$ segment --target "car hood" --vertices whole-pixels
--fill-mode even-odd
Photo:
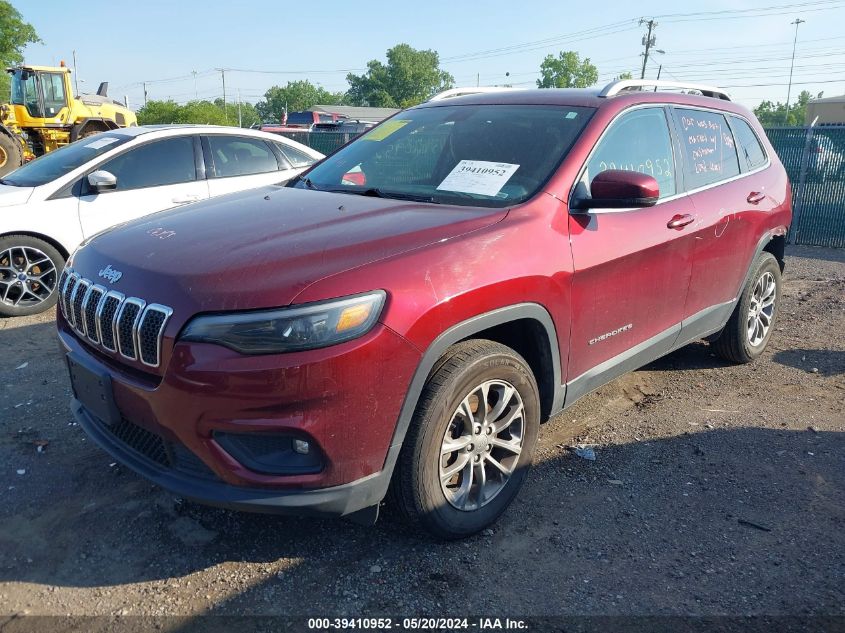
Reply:
[[[0,184],[0,207],[11,206],[25,204],[33,194],[34,187],[20,187]]]
[[[487,226],[502,219],[508,210],[429,204],[273,186],[218,198],[149,216],[103,232],[75,252],[72,265],[81,275],[94,279],[113,290],[174,308],[174,321],[182,321],[198,312],[251,309],[289,305],[304,288],[324,277]],[[102,275],[97,274],[108,266],[122,275],[112,284]],[[380,288],[380,279],[372,279],[372,289]]]

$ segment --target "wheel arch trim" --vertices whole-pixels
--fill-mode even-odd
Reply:
[[[552,411],[557,413],[562,407],[565,393],[561,378],[561,365],[558,339],[554,321],[546,308],[536,303],[521,303],[502,307],[478,315],[454,325],[436,337],[426,349],[422,356],[406,393],[387,453],[381,474],[383,488],[385,494],[420,396],[431,371],[447,349],[451,346],[474,335],[494,327],[521,320],[533,320],[539,323],[546,333],[552,365],[554,392]]]
[[[23,236],[41,240],[56,249],[67,263],[70,253],[68,250],[61,242],[54,238],[47,235],[36,232],[23,230],[16,230],[0,234],[0,239],[5,238],[19,236]]]

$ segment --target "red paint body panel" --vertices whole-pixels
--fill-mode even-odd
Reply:
[[[180,343],[175,346],[166,377],[157,385],[110,366],[117,406],[137,425],[180,442],[202,459],[222,480],[235,485],[274,486],[286,489],[329,487],[358,479],[381,470],[407,385],[419,361],[420,353],[388,328],[380,325],[360,339],[325,349],[299,353],[246,357],[221,346],[196,343]],[[234,431],[290,430],[317,444],[326,457],[326,468],[321,473],[301,476],[269,476],[251,472],[233,460],[210,438],[213,430]],[[78,356],[92,357],[89,348],[79,343],[59,314],[59,333],[64,347]]]
[[[593,198],[604,199],[620,198],[635,199],[656,199],[659,195],[659,187],[657,181],[651,176],[644,174],[619,170],[610,170],[597,174],[590,183],[590,189]]]
[[[135,424],[182,443],[228,484],[289,490],[326,488],[354,482],[383,470],[405,398],[423,355],[444,331],[478,315],[521,303],[539,304],[550,315],[561,366],[560,383],[570,382],[637,345],[676,328],[693,314],[735,299],[760,239],[766,235],[783,235],[791,220],[789,185],[784,171],[758,124],[753,123],[772,161],[766,168],[712,188],[679,194],[646,208],[570,214],[567,206],[575,181],[602,132],[625,109],[645,103],[707,107],[754,118],[737,104],[688,95],[641,92],[603,99],[588,91],[548,90],[483,94],[448,100],[448,104],[563,104],[598,108],[565,160],[541,190],[526,203],[507,209],[438,205],[275,187],[229,196],[159,214],[103,233],[78,251],[69,265],[92,280],[106,264],[123,272],[120,291],[173,307],[174,313],[165,330],[160,368],[151,369],[82,343],[60,315],[57,328],[65,348],[111,376],[118,409]],[[183,326],[198,313],[284,307],[377,290],[385,290],[387,298],[377,326],[361,338],[332,347],[297,353],[245,356],[217,345],[177,342]],[[270,476],[251,471],[223,451],[211,438],[213,430],[286,430],[314,442],[325,457],[325,470],[311,475]],[[667,226],[675,217],[690,215],[695,219],[686,226]]]

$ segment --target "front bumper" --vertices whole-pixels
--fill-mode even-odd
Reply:
[[[350,483],[323,489],[296,491],[285,491],[234,486],[195,471],[192,475],[188,468],[175,468],[162,465],[127,446],[110,432],[76,400],[71,399],[71,410],[76,421],[96,443],[118,461],[143,477],[181,497],[209,505],[244,511],[313,516],[343,516],[378,504],[386,493],[391,474],[384,470]]]
[[[58,315],[58,333],[63,350],[79,363],[108,377],[117,412],[113,420],[102,420],[75,399],[72,403],[73,415],[90,436],[116,459],[143,476],[178,495],[212,505],[262,512],[327,515],[346,515],[377,504],[385,494],[391,473],[385,470],[386,456],[407,388],[420,357],[417,350],[382,324],[360,339],[314,351],[264,356],[245,356],[216,345],[177,342],[162,375],[144,375],[83,342]],[[218,433],[292,436],[307,440],[323,459],[321,471],[285,475],[256,472],[227,452],[216,438]]]

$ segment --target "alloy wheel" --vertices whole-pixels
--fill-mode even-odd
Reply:
[[[747,328],[749,344],[754,347],[759,346],[765,339],[771,327],[774,314],[777,288],[774,276],[771,272],[765,272],[756,282],[750,300],[747,321]]]
[[[39,249],[31,246],[12,246],[0,252],[0,302],[13,307],[32,307],[49,299],[56,287],[58,279],[58,272],[55,265],[48,255]]]
[[[449,504],[461,511],[474,511],[488,504],[505,486],[515,470],[522,450],[525,421],[525,409],[521,396],[514,386],[504,380],[489,380],[473,388],[462,400],[452,415],[441,445],[439,471],[441,488]]]

